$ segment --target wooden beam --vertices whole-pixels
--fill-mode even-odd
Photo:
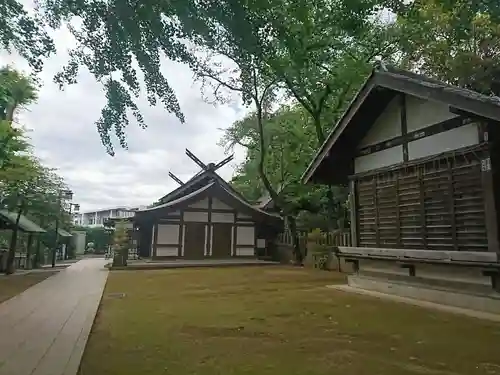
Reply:
[[[452,240],[453,244],[453,248],[455,251],[459,251],[458,245],[457,232],[457,228],[455,206],[454,192],[453,169],[450,159],[447,159],[448,186],[449,211],[451,222]]]
[[[406,124],[406,129],[402,129],[402,134],[391,139],[375,144],[366,147],[359,150],[356,155],[361,156],[367,155],[397,146],[403,145],[403,150],[406,143],[406,155],[408,154],[407,147],[408,143],[415,140],[424,138],[438,134],[469,124],[472,120],[468,118],[458,117],[453,117],[455,118],[448,119],[439,123],[434,124],[424,128],[409,132],[408,133]],[[404,115],[404,122],[407,123],[406,112]],[[403,112],[400,119],[403,123]]]
[[[408,153],[408,141],[407,136],[408,132],[407,119],[406,98],[406,94],[401,94],[400,97],[401,122],[401,135],[403,138],[403,162],[408,162],[409,158]]]
[[[356,193],[357,195],[356,189],[357,181],[351,180],[349,182],[350,202],[349,200],[350,208],[350,216],[351,240],[352,246],[358,246],[358,229],[357,200]]]
[[[233,160],[234,156],[234,154],[232,154],[218,163],[214,165],[214,171],[220,168],[228,163]]]
[[[192,159],[195,163],[203,169],[206,170],[208,169],[208,166],[205,164],[189,150],[186,147],[185,151],[187,156]]]
[[[180,185],[184,185],[184,182],[181,180],[171,172],[169,170],[168,174],[170,178],[171,178]]]

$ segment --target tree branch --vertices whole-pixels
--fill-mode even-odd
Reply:
[[[308,112],[313,116],[314,116],[314,110],[310,104],[306,102],[296,90],[293,84],[290,80],[290,79],[285,76],[283,77],[288,88],[295,98],[304,108]]]
[[[217,87],[223,86],[233,91],[243,92],[242,91],[244,90],[242,88],[234,86],[230,84],[211,74],[207,73],[198,73],[198,76],[202,78],[209,78],[219,83],[219,86]]]

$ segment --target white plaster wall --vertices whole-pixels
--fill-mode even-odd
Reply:
[[[212,212],[211,218],[211,222],[218,223],[233,223],[235,220],[235,215],[232,213],[226,213]]]
[[[223,209],[232,210],[233,208],[227,205],[219,200],[215,198],[213,198],[212,201],[212,208],[217,209]]]
[[[238,248],[237,246],[236,251],[236,256],[254,256],[255,254],[255,249],[253,248]]]
[[[238,226],[237,229],[237,245],[254,245],[255,243],[255,228],[252,226]]]
[[[355,173],[360,173],[392,165],[398,164],[403,162],[403,146],[401,145],[377,152],[371,154],[360,156],[355,159]]]
[[[157,247],[156,256],[178,256],[178,249],[177,247],[167,246],[159,246]]]
[[[178,244],[179,240],[179,225],[171,224],[158,224],[157,244]]]
[[[388,105],[382,114],[377,119],[366,135],[359,144],[358,148],[361,148],[388,140],[401,135],[401,119],[400,98],[396,96]]]
[[[209,206],[209,202],[208,198],[203,198],[205,199],[200,200],[189,205],[190,208],[208,208]]]
[[[410,142],[408,145],[408,155],[410,160],[411,160],[434,155],[444,152],[450,151],[477,144],[479,143],[479,138],[477,124],[470,124],[434,135]]]
[[[407,126],[408,132],[410,132],[421,129],[428,126],[439,123],[452,118],[457,117],[457,115],[449,112],[449,107],[448,105],[437,102],[430,101],[407,95],[406,98],[406,108]]]
[[[184,212],[183,217],[184,221],[187,222],[208,222],[208,212]]]

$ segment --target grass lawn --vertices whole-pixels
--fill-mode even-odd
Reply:
[[[15,275],[15,274],[7,276],[4,275],[0,276],[0,303],[17,295],[24,291],[30,287],[44,280],[55,273],[50,271],[44,271],[42,272],[36,272],[25,274]]]
[[[254,375],[324,375],[461,374],[500,374],[500,324],[488,322],[364,296],[345,293],[325,288],[326,284],[343,281],[343,276],[333,273],[281,267],[250,267],[246,268],[217,268],[146,271],[117,271],[110,274],[101,306],[88,343],[80,369],[80,375],[135,375],[139,374]],[[111,293],[127,293],[123,298],[117,298]]]

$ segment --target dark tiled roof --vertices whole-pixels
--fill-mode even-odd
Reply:
[[[29,233],[44,233],[47,231],[42,228],[27,218],[22,214],[19,221],[19,228],[23,231]],[[4,210],[0,210],[0,217],[5,221],[11,225],[15,225],[17,220],[17,213]]]

